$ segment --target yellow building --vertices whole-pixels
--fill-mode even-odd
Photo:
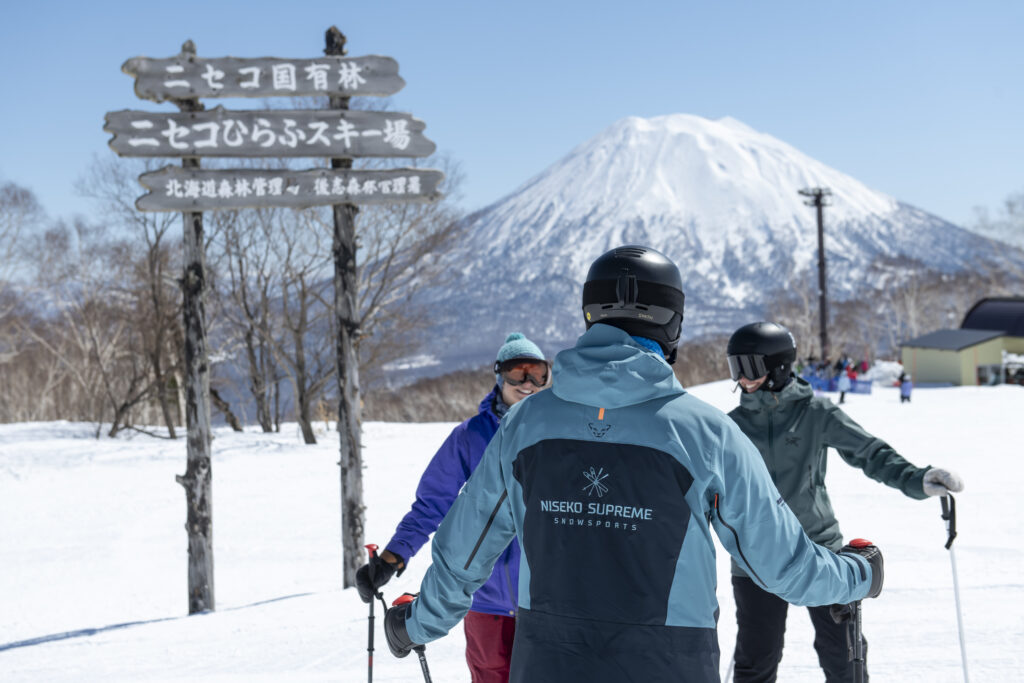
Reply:
[[[1004,366],[1004,354],[1024,354],[1024,297],[1009,298],[987,298],[980,301],[966,314],[960,329],[939,330],[905,342],[902,347],[902,364],[917,385],[932,383],[962,385],[986,384],[1012,380],[1013,375],[1007,372]]]

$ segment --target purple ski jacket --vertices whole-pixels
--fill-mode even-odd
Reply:
[[[499,428],[499,419],[493,408],[498,387],[494,388],[480,403],[478,414],[456,426],[431,460],[420,479],[411,509],[400,522],[386,549],[404,559],[407,565],[410,560],[436,530],[454,502],[464,484],[476,468],[487,446]],[[514,538],[498,559],[487,582],[474,593],[471,610],[484,613],[508,616],[515,616],[518,602],[517,595],[520,550],[517,539]]]

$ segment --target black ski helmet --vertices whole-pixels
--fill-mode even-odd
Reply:
[[[729,340],[727,347],[727,353],[731,377],[735,382],[741,375],[750,379],[756,379],[762,376],[768,376],[761,388],[770,391],[780,391],[789,381],[792,365],[796,358],[796,342],[791,332],[781,325],[771,322],[756,322],[744,326],[735,331]]]
[[[630,245],[612,249],[599,257],[591,264],[583,289],[582,305],[587,329],[596,323],[605,323],[619,328],[631,335],[648,338],[658,343],[670,365],[675,362],[684,308],[684,297],[680,273],[676,265],[661,253],[648,247]]]

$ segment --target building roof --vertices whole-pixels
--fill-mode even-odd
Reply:
[[[1024,337],[1024,297],[1000,297],[996,298],[986,298],[979,301],[967,312],[961,325],[961,329],[982,330],[998,330],[1010,336],[1017,336]]]
[[[927,348],[954,351],[958,351],[998,337],[1005,336],[1004,332],[996,330],[956,329],[944,329],[929,333],[902,343],[903,347]]]

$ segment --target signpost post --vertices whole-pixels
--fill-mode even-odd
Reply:
[[[444,174],[432,169],[400,168],[381,170],[352,170],[353,157],[422,157],[432,154],[436,146],[423,135],[424,123],[405,113],[349,110],[349,97],[392,95],[404,86],[396,60],[383,56],[345,57],[345,37],[333,26],[327,31],[325,55],[317,59],[241,58],[198,58],[192,41],[185,42],[179,55],[165,59],[138,57],[126,61],[121,70],[136,78],[135,93],[142,99],[177,104],[179,114],[124,110],[106,114],[104,130],[113,135],[109,144],[117,154],[127,157],[181,157],[182,165],[143,174],[138,180],[149,192],[135,203],[141,211],[182,211],[184,227],[185,266],[182,281],[185,336],[185,379],[188,463],[186,473],[175,478],[186,490],[189,549],[189,613],[214,610],[209,382],[205,313],[206,279],[202,212],[214,210],[279,207],[299,209],[333,205],[334,223],[335,307],[343,557],[343,587],[353,586],[363,547],[363,516],[358,364],[355,342],[359,332],[355,224],[359,204],[435,201]],[[205,110],[199,97],[258,97],[327,95],[328,110]],[[201,157],[261,158],[329,157],[330,169],[200,169]]]
[[[358,316],[355,223],[358,208],[352,201],[333,205],[332,255],[334,264],[334,305],[336,336],[337,384],[339,395],[337,430],[339,435],[343,564],[343,587],[355,585],[355,575],[361,561],[359,553],[363,545],[365,520],[362,489],[361,430],[361,408],[357,353],[355,343],[359,330]],[[335,26],[325,33],[325,55],[339,57],[346,54],[346,38]],[[352,167],[352,158],[331,158],[331,168],[336,172],[344,172]],[[345,96],[332,96],[328,102],[331,109],[348,111],[349,98]]]

